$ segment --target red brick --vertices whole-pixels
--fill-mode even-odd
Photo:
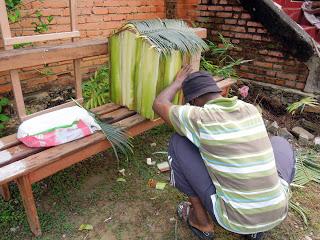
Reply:
[[[232,17],[233,14],[230,12],[217,12],[216,15],[217,17],[221,17],[226,18]]]
[[[12,87],[11,84],[7,84],[3,85],[0,85],[0,94],[3,94],[8,92],[11,91]]]
[[[109,9],[104,7],[94,7],[92,10],[93,13],[96,14],[108,14],[109,13]]]
[[[256,66],[267,68],[272,68],[273,64],[268,62],[255,61],[252,63]]]
[[[208,6],[207,9],[211,11],[223,11],[224,9],[225,8],[221,6],[211,5],[212,6]]]
[[[251,19],[251,15],[247,13],[242,13],[241,16],[242,19]]]
[[[295,74],[285,73],[281,72],[277,72],[277,77],[284,79],[285,79],[289,80],[294,81],[297,79],[297,75]]]
[[[305,87],[305,83],[303,83],[297,82],[299,83],[295,83],[297,84],[295,85],[297,89],[303,90]]]
[[[235,19],[226,19],[224,20],[226,24],[236,24],[237,22],[237,20]]]

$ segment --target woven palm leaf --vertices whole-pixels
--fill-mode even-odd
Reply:
[[[192,29],[193,28],[188,27],[186,23],[180,20],[168,19],[162,20],[156,19],[154,20],[132,21],[125,25],[121,30],[129,29],[135,31],[139,37],[143,38],[149,41],[153,47],[157,48],[161,52],[169,55],[172,50],[177,50],[183,53],[194,54],[200,51],[209,49],[207,45],[200,37],[198,37]]]

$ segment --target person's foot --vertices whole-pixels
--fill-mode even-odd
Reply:
[[[181,202],[177,207],[177,214],[179,218],[185,222],[186,222],[190,229],[193,233],[195,235],[200,239],[203,240],[212,240],[214,236],[213,229],[212,231],[212,226],[210,226],[198,224],[196,219],[194,218],[195,223],[190,221],[190,217],[194,214],[190,213],[193,211],[190,202]]]
[[[265,234],[264,232],[260,232],[258,233],[257,233],[245,235],[245,238],[248,240],[260,240],[264,239]]]
[[[191,225],[197,228],[202,231],[207,232],[213,232],[213,227],[209,221],[208,217],[206,220],[199,221],[199,220],[196,216],[195,211],[194,213],[194,208],[191,207],[190,209],[189,216],[189,221]]]

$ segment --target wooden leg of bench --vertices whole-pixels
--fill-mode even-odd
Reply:
[[[28,176],[23,176],[19,178],[18,177],[17,182],[23,202],[30,228],[32,232],[35,236],[40,236],[41,234],[41,229],[34,198],[32,190],[32,187]]]
[[[8,184],[7,183],[0,186],[0,191],[2,196],[5,201],[9,201],[11,197],[10,194],[10,192]]]

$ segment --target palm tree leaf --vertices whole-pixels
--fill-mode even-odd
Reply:
[[[184,21],[171,19],[159,20],[161,19],[153,19],[155,20],[132,21],[123,26],[120,31],[126,30],[130,30],[135,32],[137,36],[147,40],[153,46],[160,52],[165,54],[169,54],[173,50],[177,50],[183,53],[193,54],[203,50],[207,50],[208,46],[201,38],[196,35],[192,28],[188,27]]]

